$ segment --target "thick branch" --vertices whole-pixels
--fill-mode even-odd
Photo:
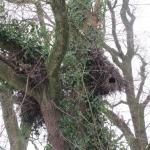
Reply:
[[[44,10],[43,9],[40,1],[39,0],[36,4],[35,2],[36,11],[37,9],[37,14],[39,21],[42,33],[42,38],[44,39],[44,43],[46,48],[49,48],[50,44],[49,46],[50,42],[50,40],[47,29],[46,30],[46,25],[44,19]]]
[[[142,64],[142,66],[140,68],[140,74],[141,80],[138,91],[136,98],[139,102],[141,95],[143,91],[143,88],[145,84],[145,82],[147,78],[147,76],[145,68],[147,64],[144,59],[144,58],[141,57],[141,55],[138,55],[141,60]]]
[[[56,25],[55,30],[55,42],[49,58],[47,66],[48,72],[49,77],[55,77],[58,72],[63,59],[66,53],[68,47],[69,29],[68,21],[67,12],[65,1],[66,0],[51,0],[50,3],[51,3],[52,11],[53,11]]]
[[[55,107],[54,102],[51,100],[47,100],[45,93],[43,96],[43,100],[41,105],[41,109],[45,123],[48,133],[48,139],[50,144],[51,142],[52,148],[54,150],[64,150],[64,140],[60,133],[58,126],[58,122],[60,118],[59,112]]]
[[[7,64],[0,60],[0,77],[3,81],[4,80],[10,85],[19,90],[24,90],[26,86],[26,79],[22,76],[21,78],[21,76],[16,74],[12,68],[7,65]]]
[[[123,54],[121,46],[119,42],[118,37],[116,31],[116,20],[114,8],[112,6],[110,1],[108,1],[108,7],[110,11],[112,24],[112,35],[114,39],[115,44],[120,54],[121,58],[123,57]]]
[[[24,142],[24,145],[27,146],[29,141],[30,135],[32,131],[32,123],[28,123],[21,121],[20,128],[20,132]]]
[[[113,111],[109,110],[107,110],[106,115],[110,121],[122,131],[126,139],[131,147],[135,144],[133,144],[135,140],[135,138],[133,134],[130,129],[124,121],[125,120],[123,120],[116,115]]]
[[[49,81],[49,86],[50,96],[53,100],[56,99],[57,95],[60,95],[57,93],[58,91],[59,86],[58,81],[58,74],[60,67],[60,66],[65,55],[68,47],[69,31],[68,19],[67,15],[67,11],[66,7],[65,0],[51,0],[50,2],[54,16],[55,20],[55,37],[55,42],[49,56],[47,64],[47,70]]]
[[[129,6],[129,0],[123,0],[123,2],[122,7],[120,12],[122,21],[125,27],[127,34],[127,57],[130,57],[131,60],[134,55],[134,44],[133,29],[133,25],[135,20],[135,16],[131,13]],[[127,14],[130,18],[130,20],[127,18]]]
[[[123,104],[127,105],[127,102],[126,102],[122,100],[117,103],[110,106],[113,108],[116,107],[121,104]]]
[[[102,45],[109,53],[117,57],[119,56],[119,53],[113,48],[108,45],[104,42],[103,41]]]
[[[43,10],[44,14],[44,17],[51,23],[51,27],[54,27],[55,23],[52,19],[52,17],[48,15],[48,13]]]
[[[28,125],[28,128],[24,129],[26,128],[21,128],[22,130],[20,130],[18,124],[16,114],[13,108],[13,102],[11,98],[11,94],[12,93],[8,92],[3,94],[1,94],[1,101],[3,117],[5,125],[9,140],[10,144],[10,149],[13,150],[21,150],[19,149],[26,150],[27,148],[28,142],[31,131],[31,126],[33,125]],[[22,131],[23,129],[26,134],[23,135],[21,132]]]
[[[55,41],[53,47],[48,58],[48,61],[46,65],[49,80],[49,84],[48,88],[43,89],[43,95],[42,100],[41,109],[45,123],[48,133],[48,139],[50,144],[51,142],[53,149],[61,150],[64,150],[64,141],[60,134],[58,127],[59,116],[59,112],[55,109],[52,102],[58,100],[58,96],[60,96],[59,91],[58,75],[60,67],[60,66],[65,55],[68,47],[69,33],[69,27],[68,22],[67,11],[66,7],[65,0],[51,0],[48,2],[50,2],[54,16],[55,20],[55,37],[54,35]]]
[[[103,100],[104,104],[108,105],[109,107],[113,109],[113,108],[119,106],[117,105],[123,104],[127,105],[127,102],[126,102],[122,100],[121,99],[118,103],[114,104],[109,103],[108,100]]]
[[[111,55],[114,62],[115,64],[116,62],[116,65],[120,68],[122,68],[122,65],[118,58],[119,57],[119,53],[113,48],[108,45],[104,42],[102,44],[103,48],[107,50]]]
[[[123,2],[120,14],[121,14],[121,18],[123,22],[124,26],[125,24],[126,29],[128,29],[130,25],[132,26],[135,20],[135,15],[134,17],[133,13],[131,13],[129,6],[129,0],[123,0]],[[131,16],[130,17],[130,20],[128,20],[127,15]]]

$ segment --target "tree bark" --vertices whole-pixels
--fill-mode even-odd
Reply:
[[[7,92],[6,94],[6,92],[3,94],[1,94],[1,99],[2,111],[4,122],[6,129],[10,145],[10,150],[27,150],[28,142],[30,136],[31,130],[32,125],[21,123],[21,129],[19,128],[16,116],[16,114],[13,108],[13,103],[11,98],[11,94]],[[23,132],[21,131],[24,131],[24,134],[22,134]]]
[[[60,118],[59,112],[58,111],[55,107],[54,105],[54,101],[52,100],[50,100],[46,98],[44,99],[43,100],[41,105],[41,109],[44,119],[45,123],[48,133],[48,140],[49,142],[52,146],[53,150],[64,150],[64,143],[63,136],[62,138],[59,130],[58,127],[58,122]]]
[[[135,137],[136,139],[135,143],[136,147],[137,150],[145,150],[147,145],[148,145],[148,141],[145,126],[144,113],[144,109],[143,105],[138,102],[135,96],[133,79],[131,63],[131,60],[129,60],[126,62],[129,70],[125,67],[123,71],[125,78],[126,82],[127,80],[129,84],[130,83],[126,88],[125,90],[126,92],[127,100],[130,111],[131,116],[134,128]]]

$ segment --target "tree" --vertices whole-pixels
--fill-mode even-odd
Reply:
[[[91,72],[93,74],[88,67],[88,59],[90,59],[89,66],[95,64],[94,55],[92,52],[93,57],[89,57],[89,51],[93,51],[100,47],[99,39],[103,38],[103,20],[105,8],[103,1],[95,1],[95,5],[93,6],[91,1],[87,0],[82,2],[70,0],[66,5],[65,0],[57,0],[42,1],[30,0],[26,1],[20,0],[8,0],[6,2],[16,4],[13,6],[24,6],[34,10],[31,14],[35,14],[38,19],[38,23],[32,18],[25,18],[22,16],[21,20],[14,18],[9,19],[6,15],[0,29],[0,77],[2,85],[2,97],[1,104],[3,112],[3,116],[10,143],[11,149],[26,149],[33,126],[36,128],[40,125],[44,123],[46,127],[48,135],[48,140],[53,149],[59,150],[70,149],[103,149],[107,147],[108,150],[117,149],[117,145],[114,139],[114,133],[109,131],[105,124],[106,120],[101,111],[105,111],[104,107],[100,98],[93,94],[93,87],[92,89],[88,86],[86,80],[91,77],[84,74]],[[21,110],[21,125],[19,129],[17,121],[13,108],[14,103],[19,105]],[[115,71],[120,78],[121,81],[122,79],[116,68],[107,61],[108,66]],[[102,93],[109,93],[110,88],[112,92],[116,90],[108,86],[107,90],[101,87],[103,91]],[[45,11],[46,7],[53,10],[50,13]],[[100,52],[100,57],[102,57],[102,62],[106,59]],[[111,78],[110,83],[114,83],[115,78]],[[12,136],[19,140],[15,143]],[[54,20],[49,16],[53,13]],[[16,98],[12,102],[12,95]],[[24,125],[27,131],[24,134]],[[63,129],[61,134],[59,128]],[[70,120],[67,116],[72,116]],[[65,136],[69,138],[69,142],[65,137]],[[101,24],[98,23],[102,20]],[[110,71],[106,74],[109,75]],[[13,128],[15,130],[9,130]]]
[[[26,150],[27,148],[28,143],[31,131],[31,129],[32,125],[24,122],[21,123],[20,128],[18,126],[16,115],[14,111],[12,101],[11,99],[12,97],[10,92],[3,92],[1,95],[1,103],[3,115],[5,126],[7,131],[10,144],[11,149],[14,150],[19,150],[21,149]]]

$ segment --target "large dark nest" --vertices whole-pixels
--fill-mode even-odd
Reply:
[[[7,55],[3,54],[1,56],[1,60],[5,61],[16,73],[16,74],[20,75],[28,80],[27,83],[31,88],[38,88],[38,87],[48,83],[48,80],[46,71],[44,63],[43,58],[42,59],[38,53],[36,57],[31,57],[30,55],[26,56],[25,55],[23,50],[19,49],[18,50],[12,51],[7,53]],[[21,118],[22,121],[33,124],[33,129],[37,134],[38,128],[42,126],[44,122],[43,117],[41,112],[39,103],[32,97],[25,94],[24,91],[18,91],[17,98],[18,96],[16,103],[20,106],[21,110],[20,114]]]
[[[1,60],[9,65],[16,73],[16,74],[20,75],[28,80],[27,83],[31,88],[38,88],[38,87],[48,83],[48,80],[46,71],[43,60],[37,52],[37,57],[31,57],[30,55],[26,56],[25,56],[24,52],[25,54],[24,50],[19,49],[17,50],[1,54],[0,59]],[[33,124],[33,129],[37,134],[38,128],[42,126],[44,121],[43,118],[40,108],[40,106],[36,100],[32,97],[25,94],[24,91],[18,91],[18,95],[17,93],[18,98],[16,102],[20,107],[21,109],[20,115],[22,121]]]
[[[21,112],[20,110],[20,116],[22,121],[25,122],[33,124],[33,131],[35,131],[38,135],[38,128],[43,126],[44,120],[41,112],[40,105],[38,103],[33,97],[25,95],[26,94],[22,91],[20,91],[16,94],[17,98],[15,102],[15,103],[19,105],[21,109],[20,108]]]
[[[41,55],[41,53],[43,47],[39,44],[35,43],[35,42],[32,38],[27,41],[32,41],[33,45],[28,45],[28,43],[23,43],[21,37],[16,39],[16,37],[11,36],[10,31],[7,29],[15,30],[16,32],[14,33],[18,34],[17,33],[17,30],[21,30],[18,24],[13,25],[13,23],[10,27],[10,25],[0,25],[0,42],[3,43],[1,48],[0,49],[0,61],[2,61],[8,65],[16,74],[21,76],[22,77],[27,80],[27,86],[30,86],[32,90],[32,88],[38,88],[38,87],[43,85],[48,84],[48,79],[46,70],[44,62],[44,58],[45,60],[47,56]],[[22,121],[26,122],[31,123],[35,126],[35,128],[42,125],[43,121],[43,118],[41,113],[40,106],[36,100],[36,99],[25,94],[24,95],[24,91],[18,91],[18,95],[17,93],[18,98],[16,102],[21,108],[21,114],[20,114]],[[20,35],[19,33],[18,36]]]
[[[89,60],[87,61],[86,68],[86,75],[84,76],[85,82],[86,85],[89,91],[95,96],[111,94],[117,91],[122,91],[124,88],[126,84],[126,83],[116,67],[108,60],[106,56],[104,56],[104,52],[101,50],[94,49],[89,52]]]

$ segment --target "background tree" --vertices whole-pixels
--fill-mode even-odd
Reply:
[[[100,56],[102,62],[106,60],[108,68],[110,68],[122,79],[118,71],[103,55],[99,50],[101,46],[100,40],[104,39],[104,26],[103,21],[105,13],[105,2],[95,0],[93,4],[90,0],[82,1],[69,1],[66,5],[65,0],[38,1],[34,0],[25,1],[19,0],[12,1],[7,0],[4,7],[6,12],[6,18],[1,22],[0,35],[0,75],[2,91],[1,97],[1,103],[5,125],[10,143],[11,149],[20,149],[20,147],[27,148],[29,137],[32,131],[31,128],[35,130],[44,123],[47,129],[49,145],[45,146],[48,150],[51,147],[58,150],[69,149],[104,149],[115,150],[119,145],[119,149],[124,149],[124,147],[118,144],[113,131],[109,131],[105,125],[106,120],[102,112],[106,111],[101,99],[95,95],[93,91],[94,85],[92,85],[92,89],[87,86],[86,81],[89,77],[89,72],[94,75],[88,67],[93,68],[93,64],[97,64],[93,52],[98,52],[97,58]],[[10,17],[9,8],[9,3],[13,3],[11,8],[19,7],[26,8],[30,14],[29,18],[19,13],[19,17],[15,14],[16,18],[13,16]],[[108,94],[110,89],[113,92],[121,88],[116,84],[116,89],[109,87],[110,83],[114,83],[114,80],[119,81],[113,78],[111,73],[105,69],[107,72],[106,79],[111,80],[107,86],[100,86],[103,92],[97,92],[100,94]],[[17,118],[13,109],[14,104],[19,104],[21,121],[21,125],[18,126]],[[12,136],[19,140],[14,142]],[[107,77],[110,73],[111,78]],[[27,127],[24,130],[24,125]],[[15,97],[13,101],[12,96]],[[61,129],[62,133],[60,132],[59,128]],[[14,129],[12,133],[12,128]]]
[[[135,43],[134,23],[136,18],[134,14],[134,9],[130,6],[131,1],[127,0],[124,0],[120,3],[116,0],[112,2],[108,0],[107,5],[111,18],[111,35],[113,39],[114,44],[110,45],[106,39],[103,43],[103,46],[111,55],[113,62],[119,67],[123,74],[124,78],[127,82],[127,86],[125,88],[125,94],[126,100],[120,100],[115,104],[110,104],[111,108],[106,111],[107,116],[110,121],[122,131],[123,135],[126,139],[129,146],[131,150],[145,150],[148,146],[148,136],[146,132],[147,128],[145,124],[145,110],[148,105],[149,101],[149,92],[146,97],[147,98],[143,98],[144,91],[144,87],[148,78],[148,74],[147,73],[146,68],[148,64],[145,59],[140,52],[138,47]],[[121,104],[128,106],[131,117],[131,119],[133,126],[133,131],[127,121],[112,111],[116,107]],[[140,80],[138,86],[136,82],[136,77],[134,76],[133,71],[134,70],[133,65],[135,58],[140,60],[139,73]],[[119,26],[117,25],[120,20],[122,24]],[[122,38],[118,37],[121,32]],[[123,37],[125,39],[123,43],[122,42]],[[117,6],[121,4],[118,9]],[[118,12],[119,9],[119,14]]]

